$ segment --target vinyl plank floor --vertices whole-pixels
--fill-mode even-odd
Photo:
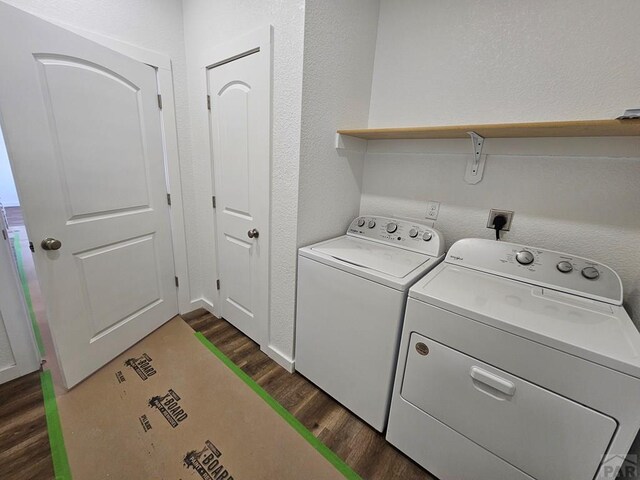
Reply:
[[[183,317],[193,329],[200,332],[249,375],[273,397],[296,417],[316,436],[339,456],[365,480],[434,480],[436,479],[384,440],[384,436],[369,426],[300,374],[290,374],[260,350],[259,346],[226,321],[216,317],[203,310],[199,310]]]
[[[433,477],[385,441],[384,436],[370,427],[316,386],[299,374],[290,374],[260,350],[259,346],[227,322],[202,310],[182,316],[194,330],[199,331],[297,418],[317,437],[339,456],[365,480],[436,480]],[[0,480],[53,480],[54,476],[38,371],[0,386]]]
[[[0,386],[0,478],[4,480],[54,480],[54,475],[48,436],[39,372],[35,372]]]

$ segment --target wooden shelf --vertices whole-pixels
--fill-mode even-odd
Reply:
[[[472,131],[485,138],[516,138],[539,137],[588,137],[611,136],[640,136],[640,119],[628,119],[626,120],[599,120],[498,124],[491,124],[390,128],[352,129],[338,130],[338,134],[369,140],[384,139],[446,139],[469,138],[468,133]]]

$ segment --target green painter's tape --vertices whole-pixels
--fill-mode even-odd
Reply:
[[[26,304],[27,304],[28,312],[32,325],[38,349],[41,356],[45,357],[45,349],[41,333],[34,310],[30,293],[27,276],[24,267],[19,233],[15,233],[13,239],[14,251],[15,251],[17,267],[21,283]]]
[[[71,480],[72,478],[63,436],[56,400],[52,378],[50,370],[41,372],[41,384],[43,393],[46,419],[55,477],[56,480]]]
[[[248,375],[227,357],[216,347],[200,332],[196,332],[195,335],[205,347],[215,355],[256,393],[321,454],[341,473],[348,479],[353,480],[361,480],[361,477],[356,474],[347,464],[310,432],[303,424],[271,396]]]

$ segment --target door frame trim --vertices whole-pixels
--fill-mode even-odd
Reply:
[[[171,58],[162,54],[133,45],[122,41],[61,22],[44,19],[76,34],[154,68],[156,72],[159,93],[162,97],[162,109],[160,110],[167,179],[167,191],[171,196],[170,218],[175,274],[181,280],[177,291],[179,314],[187,313],[202,306],[197,302],[192,302],[191,294],[184,213],[184,207],[181,163],[179,154],[172,64]]]
[[[213,47],[201,55],[197,61],[200,66],[199,89],[203,99],[209,94],[208,89],[207,73],[209,69],[243,57],[247,55],[259,55],[262,63],[261,72],[263,72],[269,95],[269,184],[268,189],[269,203],[267,223],[269,231],[261,235],[261,239],[267,239],[266,271],[264,277],[257,280],[266,288],[264,303],[260,307],[264,315],[263,323],[259,326],[260,338],[256,339],[263,351],[280,363],[285,361],[283,356],[269,347],[270,330],[271,282],[271,186],[273,135],[272,129],[273,101],[272,81],[273,69],[273,26],[265,25],[238,37],[231,39]],[[208,196],[216,195],[214,181],[215,173],[211,133],[211,119],[206,103],[202,102],[202,118],[206,118],[207,132],[210,147],[208,150],[210,173],[208,185]],[[212,284],[212,301],[208,302],[203,297],[203,306],[215,315],[220,316],[220,294]],[[213,232],[214,244],[215,278],[219,278],[218,273],[217,227],[217,211],[211,217],[211,224],[207,227]]]

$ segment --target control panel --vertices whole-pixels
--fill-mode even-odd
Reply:
[[[448,252],[445,262],[499,275],[540,286],[618,305],[622,304],[622,284],[617,273],[610,268],[592,260],[572,255],[534,247],[482,239],[464,239],[455,243]]]
[[[444,240],[442,235],[438,230],[423,224],[405,220],[378,216],[360,216],[352,221],[346,234],[394,245],[403,248],[437,257],[444,255]]]

